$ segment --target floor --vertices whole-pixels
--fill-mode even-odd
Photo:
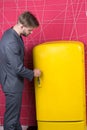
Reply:
[[[27,130],[28,126],[22,126],[23,130]],[[4,127],[0,126],[0,130],[3,130],[3,128]]]
[[[27,130],[27,126],[23,126],[23,128],[22,126],[23,130]],[[4,127],[0,126],[0,130],[3,130],[3,128]],[[85,129],[87,130],[87,128]]]

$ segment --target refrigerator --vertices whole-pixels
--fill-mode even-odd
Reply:
[[[35,94],[36,108],[36,116],[38,128],[38,130],[86,130],[86,113],[85,92],[85,67],[84,62],[85,64],[84,57],[84,45],[82,42],[78,41],[53,41],[49,42],[46,42],[38,45],[33,48],[33,60],[34,68],[39,68],[41,71],[41,76],[37,78],[34,79]]]

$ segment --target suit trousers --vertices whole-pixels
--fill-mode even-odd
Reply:
[[[20,114],[21,110],[22,98],[22,93],[9,93],[5,92],[6,102],[6,110],[4,116],[4,130],[22,130],[22,128],[20,122]]]

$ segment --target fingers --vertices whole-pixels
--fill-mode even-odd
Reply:
[[[34,69],[34,77],[39,77],[41,75],[41,71],[38,69]]]

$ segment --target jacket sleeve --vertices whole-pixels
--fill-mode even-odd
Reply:
[[[15,72],[16,74],[21,76],[22,77],[26,78],[31,81],[33,79],[34,73],[33,71],[29,69],[24,66],[23,61],[20,55],[20,50],[21,52],[20,45],[19,47],[18,43],[14,43],[16,42],[12,43],[8,43],[5,48],[5,52],[6,54],[7,60],[11,67]]]

